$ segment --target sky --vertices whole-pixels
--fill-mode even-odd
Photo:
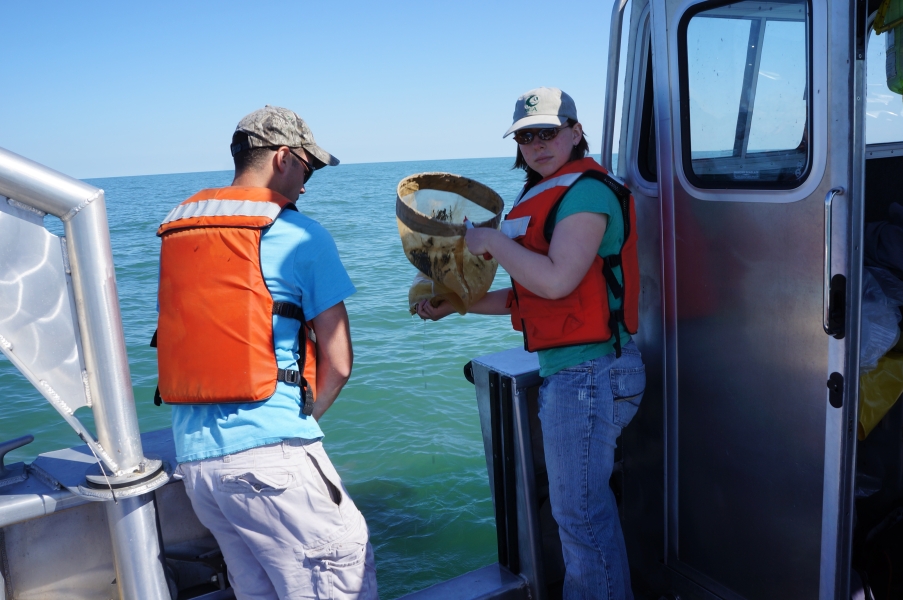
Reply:
[[[168,2],[50,2],[0,2],[0,18],[4,31],[0,62],[0,146],[72,176],[84,178],[224,170],[233,168],[227,145],[240,117],[268,103],[293,109],[309,123],[319,145],[347,163],[514,156],[514,142],[501,136],[510,125],[516,97],[537,86],[560,87],[574,98],[594,154],[600,151],[611,1],[563,0],[553,3],[535,0],[371,1]]]

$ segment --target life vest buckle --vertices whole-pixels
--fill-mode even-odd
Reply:
[[[300,371],[287,369],[278,369],[277,374],[277,380],[292,384],[299,385],[305,381]]]

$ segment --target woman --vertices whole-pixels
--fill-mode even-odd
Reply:
[[[504,136],[513,134],[518,146],[515,166],[526,171],[526,184],[500,231],[487,228],[469,229],[464,241],[473,254],[491,253],[512,277],[512,288],[491,292],[471,307],[470,312],[511,316],[514,328],[524,332],[526,348],[537,351],[543,380],[540,390],[540,410],[553,516],[558,523],[566,567],[564,598],[632,598],[626,552],[614,496],[609,486],[617,437],[635,415],[645,388],[645,372],[641,357],[629,334],[636,332],[639,275],[637,267],[632,200],[627,190],[611,179],[593,159],[584,157],[589,149],[571,97],[555,88],[539,88],[522,95],[516,103],[513,125]],[[439,320],[455,310],[446,303],[434,307],[426,300],[416,307],[421,319]]]

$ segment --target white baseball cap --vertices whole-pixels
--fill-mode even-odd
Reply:
[[[557,88],[540,87],[529,91],[519,97],[516,103],[513,118],[513,125],[504,133],[503,138],[520,129],[542,127],[559,127],[566,124],[568,119],[577,120],[576,105],[571,97]]]

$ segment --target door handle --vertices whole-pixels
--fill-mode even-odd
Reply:
[[[836,195],[842,195],[845,190],[841,187],[836,187],[828,191],[825,197],[825,243],[824,264],[823,309],[823,327],[826,334],[833,335],[837,333],[831,322],[831,302],[832,280],[831,268],[832,248],[832,206],[833,200]]]

